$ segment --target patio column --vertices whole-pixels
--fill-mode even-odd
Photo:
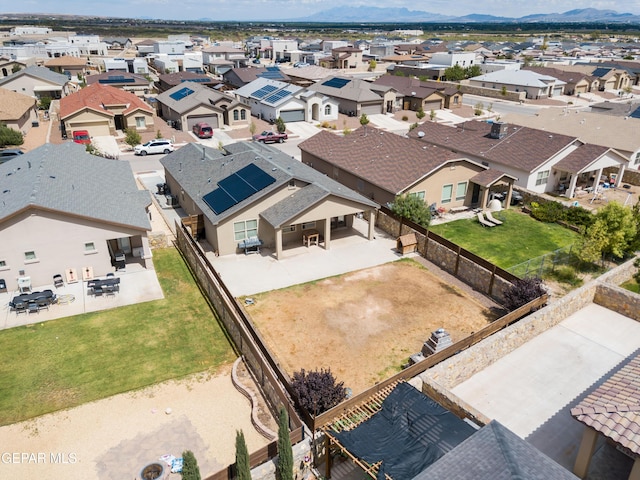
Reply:
[[[615,187],[617,187],[622,183],[622,179],[626,168],[624,164],[622,164],[619,169],[618,171],[618,175],[616,179],[616,182]]]
[[[584,479],[588,472],[590,461],[594,452],[598,436],[598,432],[590,427],[585,426],[582,438],[576,459],[574,466],[573,473],[577,476]]]
[[[505,204],[504,208],[507,209],[510,207],[511,203],[512,194],[513,188],[513,184],[509,182],[508,187],[507,196],[505,200]]]
[[[282,253],[282,230],[283,229],[279,228],[275,230],[276,236],[276,259],[281,259]]]
[[[326,218],[325,220],[324,233],[324,246],[325,250],[329,250],[330,248],[331,234],[331,218]]]
[[[568,198],[573,198],[575,193],[575,190],[577,182],[577,177],[579,177],[575,174],[571,176],[571,178],[570,183],[568,191]]]
[[[371,240],[370,241],[374,239],[375,229],[374,230],[375,225],[376,215],[376,210],[370,210],[369,213],[369,221],[368,236],[368,240]]]
[[[489,190],[486,188],[482,188],[482,193],[481,197],[480,208],[484,211],[487,206],[487,199]]]
[[[597,172],[595,176],[594,182],[592,186],[593,186],[594,193],[595,192],[596,192],[598,188],[601,176],[602,176],[603,169],[601,167]]]

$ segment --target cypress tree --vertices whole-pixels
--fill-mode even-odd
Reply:
[[[201,476],[197,462],[197,461],[192,451],[187,450],[182,453],[183,461],[183,466],[181,475],[183,480],[201,480]]]
[[[240,430],[236,432],[236,440],[235,444],[236,452],[236,462],[237,476],[238,480],[251,480],[250,465],[248,450],[243,432]]]
[[[278,425],[278,440],[277,444],[278,450],[278,461],[276,469],[276,476],[277,480],[293,480],[293,452],[290,437],[288,422],[288,416],[285,409],[281,407],[280,411]]]

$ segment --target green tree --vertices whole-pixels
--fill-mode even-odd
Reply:
[[[368,114],[362,113],[359,119],[360,125],[364,127],[365,137],[367,133],[366,127],[369,123],[370,121],[367,115]]]
[[[235,444],[236,454],[235,453],[236,462],[237,476],[238,480],[251,480],[251,473],[248,450],[243,432],[242,430],[236,430],[236,440]]]
[[[391,205],[391,209],[394,213],[426,228],[429,226],[431,218],[430,209],[425,202],[416,195],[408,194],[404,194],[395,197],[393,204]]]
[[[284,407],[279,411],[278,432],[277,448],[278,452],[278,461],[276,467],[276,480],[293,480],[293,452],[290,437],[288,415]]]
[[[124,142],[132,147],[141,143],[141,138],[140,134],[134,129],[130,129],[129,128],[125,129],[125,137]]]
[[[577,255],[582,260],[588,262],[595,262],[601,259],[603,255],[609,255],[620,258],[631,252],[637,244],[638,228],[637,218],[632,210],[616,202],[612,201],[597,212],[595,221],[585,231],[580,241]]]
[[[20,71],[21,70],[21,66],[18,64],[14,64],[12,67],[12,73],[16,73]]]
[[[459,81],[465,79],[465,70],[461,66],[457,64],[453,66],[445,69],[444,76],[447,81]]]
[[[479,65],[474,65],[467,67],[465,70],[465,78],[471,78],[476,77],[482,75],[482,71]]]
[[[377,64],[376,60],[373,59],[369,61],[369,66],[368,70],[371,72],[376,70]]]
[[[501,88],[501,94],[502,96],[506,96],[508,92],[507,89],[507,87],[503,85]]]
[[[416,118],[417,116],[418,120],[422,120],[426,115],[426,114],[422,106],[417,110],[416,114]]]
[[[201,476],[197,461],[192,451],[187,450],[182,453],[183,465],[181,474],[183,480],[201,480]]]
[[[484,104],[481,102],[479,102],[475,104],[474,109],[474,113],[477,117],[478,116],[482,115],[484,108]]]
[[[52,100],[52,98],[48,96],[42,96],[44,97],[40,97],[38,104],[40,110],[49,110]]]
[[[433,109],[431,109],[430,113],[430,117],[431,121],[434,121],[437,115],[436,114],[435,110]]]
[[[579,242],[577,252],[576,254],[579,259],[585,262],[594,263],[600,260],[607,243],[607,227],[601,221],[597,220],[585,231],[585,233]]]
[[[8,127],[4,124],[0,124],[0,147],[9,146],[7,145],[14,146],[22,145],[24,142],[24,138],[21,132]]]
[[[281,117],[278,117],[276,120],[276,126],[278,133],[285,133],[286,129],[286,125],[284,121]]]

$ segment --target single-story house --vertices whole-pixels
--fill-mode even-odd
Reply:
[[[70,92],[69,78],[65,75],[54,72],[48,68],[39,66],[29,66],[3,78],[0,78],[0,87],[39,99],[43,97],[49,97],[53,99],[59,99],[69,94]]]
[[[154,126],[153,115],[154,109],[134,94],[102,83],[94,83],[65,98],[60,101],[60,120],[63,134],[69,135],[76,130],[87,130],[91,136],[102,136],[115,135],[116,130],[133,129],[140,131],[153,130]]]
[[[250,107],[240,102],[231,96],[207,87],[199,83],[189,81],[180,84],[158,95],[156,99],[160,115],[163,119],[173,122],[177,129],[184,131],[190,131],[194,124],[201,122],[206,122],[214,128],[220,128],[226,126],[249,125],[251,116],[251,111]]]
[[[250,106],[252,115],[267,120],[274,120],[280,117],[286,122],[309,121],[334,121],[338,119],[338,105],[337,101],[315,91],[291,84],[265,78],[259,78],[248,84],[234,91],[235,96],[244,103]]]
[[[333,76],[317,82],[312,85],[309,89],[339,101],[339,112],[354,116],[377,114],[383,113],[388,110],[389,105],[394,106],[396,98],[394,89],[389,89],[386,93],[372,90],[371,83],[357,78],[338,76]]]
[[[509,91],[522,92],[526,92],[526,98],[535,99],[551,97],[563,94],[566,83],[552,76],[539,74],[530,70],[499,70],[486,74],[471,78],[468,81],[471,86],[501,90],[504,88]]]
[[[80,78],[86,75],[88,68],[88,64],[86,59],[68,55],[53,58],[45,62],[44,66],[55,72],[65,75],[71,80],[78,81],[80,74]]]
[[[86,81],[87,85],[98,83],[111,86],[134,94],[139,97],[143,97],[151,92],[153,88],[153,82],[148,79],[145,75],[131,73],[127,73],[119,71],[109,71],[98,74],[86,76]]]
[[[289,82],[289,77],[278,67],[261,67],[232,68],[222,74],[223,80],[228,87],[239,88],[259,78],[265,78],[285,82]]]
[[[37,101],[32,97],[18,93],[0,87],[0,123],[8,127],[21,132],[27,132],[32,126],[34,122],[38,121]]]
[[[199,83],[211,88],[223,83],[205,74],[188,71],[183,71],[167,74],[159,75],[158,80],[155,85],[159,93],[164,92],[184,82],[189,81]]]
[[[395,88],[397,95],[401,100],[401,108],[405,110],[412,110],[417,111],[422,107],[423,111],[428,112],[445,108],[450,109],[462,107],[462,99],[463,95],[455,86],[438,82],[422,81],[416,78],[385,74],[381,76],[372,83],[375,85],[383,85]]]
[[[392,203],[396,196],[404,194],[414,195],[433,207],[450,209],[486,205],[489,187],[500,183],[506,184],[509,195],[515,178],[470,159],[465,154],[434,146],[426,147],[413,140],[368,126],[358,129],[346,136],[339,136],[327,131],[322,131],[299,144],[303,163],[382,205]]]
[[[114,270],[116,254],[124,254],[127,262],[136,262],[147,268],[153,268],[147,235],[151,229],[148,212],[151,199],[148,191],[139,190],[129,163],[105,159],[87,153],[83,145],[66,142],[59,145],[47,144],[0,165],[0,176],[3,180],[0,207],[0,228],[3,240],[0,244],[0,277],[6,281],[8,290],[18,289],[18,278],[28,277],[33,286],[51,284],[53,275],[63,274],[70,268],[81,278],[83,269],[90,267],[96,277]]]
[[[564,94],[571,95],[590,92],[593,85],[593,79],[589,75],[576,71],[568,71],[560,68],[540,67],[529,66],[524,69],[533,71],[539,74],[553,77],[565,82]],[[595,82],[599,85],[599,81]],[[599,89],[596,86],[595,90]]]
[[[198,224],[203,225],[201,231],[192,233],[203,236],[220,256],[242,252],[247,243],[272,248],[277,259],[281,259],[288,246],[302,244],[302,239],[312,237],[326,249],[330,249],[333,229],[352,226],[355,215],[365,212],[366,217],[374,216],[378,204],[272,147],[253,142],[241,142],[225,146],[225,152],[191,143],[164,157],[161,162],[165,169],[165,178],[171,193],[189,216],[199,216]],[[373,240],[374,222],[369,222],[368,240]]]
[[[437,146],[454,151],[476,162],[505,172],[517,179],[516,185],[537,193],[556,192],[563,193],[570,198],[574,196],[577,188],[585,189],[598,187],[604,169],[617,169],[617,178],[621,179],[629,160],[613,149],[584,143],[576,137],[500,122],[489,123],[480,121],[470,121],[453,127],[433,122],[426,122],[409,132],[409,137],[425,145]]]

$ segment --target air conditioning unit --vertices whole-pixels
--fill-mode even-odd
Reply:
[[[166,195],[166,202],[168,206],[177,206],[178,204],[178,200],[176,196],[170,195]]]

